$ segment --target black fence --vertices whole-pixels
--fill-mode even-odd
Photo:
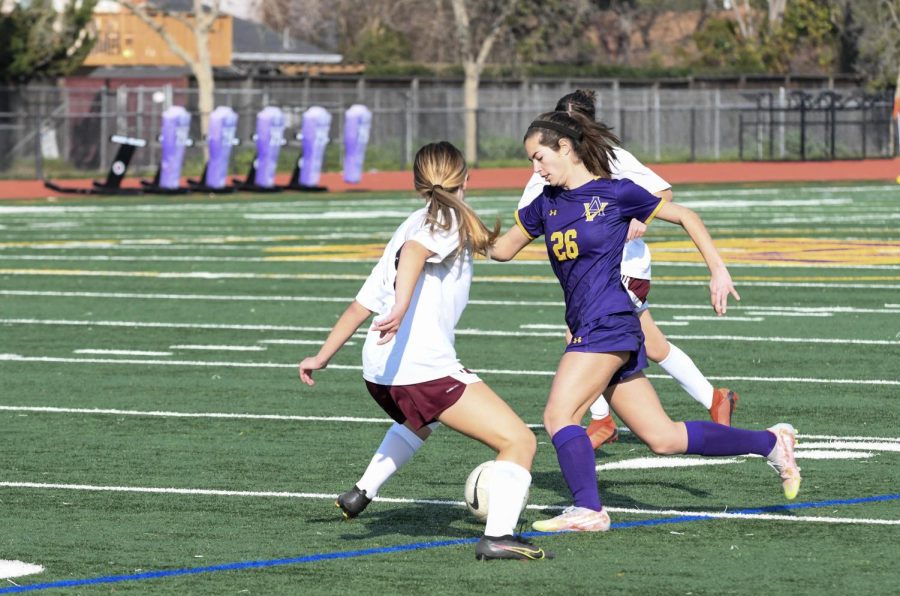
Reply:
[[[739,155],[741,160],[803,161],[809,160],[860,159],[875,157],[892,157],[896,151],[896,144],[891,141],[896,132],[892,116],[893,96],[887,93],[877,94],[854,93],[845,95],[832,91],[813,93],[795,90],[784,94],[763,92],[745,96],[756,103],[754,109],[741,109],[739,127]]]

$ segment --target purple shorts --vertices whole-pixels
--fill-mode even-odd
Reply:
[[[611,352],[630,352],[630,359],[613,376],[609,384],[613,385],[639,372],[648,366],[643,335],[638,317],[634,312],[606,315],[573,331],[573,339],[566,348],[566,352],[606,353]]]
[[[408,385],[383,385],[365,381],[369,393],[386,413],[395,421],[400,424],[408,423],[417,430],[437,420],[440,415],[456,403],[462,396],[468,384],[481,381],[475,374],[463,369],[459,373],[426,382]]]

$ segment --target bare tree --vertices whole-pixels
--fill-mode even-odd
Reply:
[[[477,162],[477,129],[478,89],[482,72],[496,40],[508,26],[507,20],[516,8],[519,0],[503,0],[477,3],[479,24],[472,21],[466,0],[450,0],[453,11],[456,37],[459,47],[459,56],[464,72],[465,144],[465,157],[468,162],[473,163]],[[480,39],[476,38],[480,29],[481,33]],[[476,3],[470,0],[474,9]]]
[[[115,0],[122,6],[130,11],[161,37],[173,53],[188,65],[197,81],[198,91],[198,104],[201,120],[201,130],[204,137],[208,131],[208,118],[214,107],[214,82],[209,42],[210,33],[220,13],[220,0],[207,0],[208,4],[204,6],[204,0],[193,0],[193,14],[190,19],[185,13],[165,11],[158,11],[143,4],[139,4],[133,0]],[[164,27],[161,17],[170,17],[183,24],[194,35],[196,58],[191,52],[176,41]]]

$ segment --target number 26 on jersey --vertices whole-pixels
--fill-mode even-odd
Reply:
[[[555,231],[550,237],[553,252],[559,261],[563,261],[577,258],[579,254],[576,240],[577,236],[577,230],[573,229],[564,231]]]

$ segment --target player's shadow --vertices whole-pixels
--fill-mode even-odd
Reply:
[[[313,523],[325,523],[334,522],[336,530],[347,529],[339,535],[342,539],[350,541],[359,540],[370,540],[381,536],[398,535],[416,538],[434,538],[439,536],[443,539],[465,538],[478,537],[483,531],[483,523],[474,518],[464,506],[436,506],[428,503],[399,505],[392,503],[380,503],[376,500],[357,518],[350,520],[343,519],[339,510],[335,507],[332,513],[308,520]]]
[[[704,498],[710,496],[709,492],[679,481],[653,481],[647,480],[635,481],[611,480],[610,475],[601,470],[598,474],[600,485],[600,494],[603,504],[610,507],[633,508],[660,507],[658,502],[646,502],[636,499],[631,495],[647,492],[641,489],[645,487],[658,492],[669,491],[682,493],[698,498]],[[551,470],[532,470],[532,487],[551,490],[560,497],[559,505],[566,506],[571,504],[571,494],[559,469]],[[616,460],[620,455],[624,455],[625,448],[633,446],[644,452],[638,455],[648,457],[652,456],[652,452],[635,435],[623,434],[617,443],[605,451],[597,451],[596,460],[598,465]]]

